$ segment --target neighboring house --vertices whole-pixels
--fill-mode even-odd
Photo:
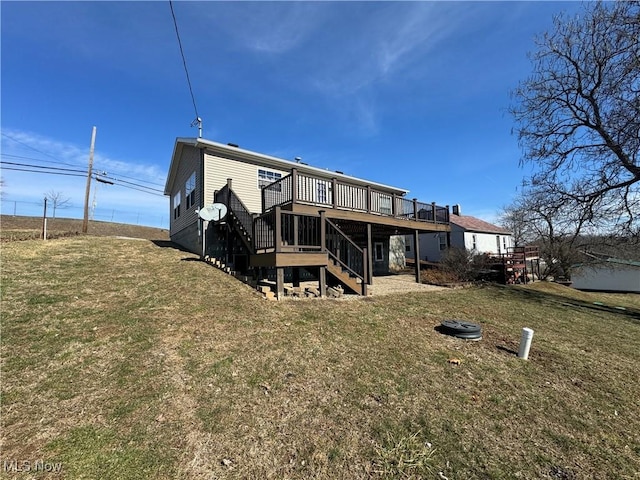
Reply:
[[[580,290],[595,291],[620,292],[640,293],[640,261],[634,261],[611,258],[600,258],[593,262],[583,264],[575,265],[572,270],[571,279],[573,287]]]
[[[424,233],[420,235],[419,246],[419,259],[439,263],[445,250],[450,247],[464,248],[475,253],[487,253],[491,255],[499,255],[508,253],[514,246],[512,235],[508,230],[471,216],[461,215],[460,205],[454,205],[450,217],[451,232],[442,232]],[[406,258],[415,259],[415,251],[413,237],[405,237]]]
[[[326,287],[326,277],[358,293],[365,293],[374,275],[385,274],[404,263],[402,240],[405,235],[417,236],[427,232],[449,233],[449,208],[406,198],[406,190],[361,179],[307,165],[299,161],[290,161],[199,138],[178,138],[175,144],[164,193],[170,197],[170,236],[172,241],[195,253],[224,260],[225,264],[254,276],[275,277],[279,295],[285,277],[297,284],[300,278],[311,276],[318,279],[321,293]],[[201,222],[197,210],[214,203],[223,203],[228,209],[227,216],[219,222]],[[416,268],[416,281],[420,273]]]

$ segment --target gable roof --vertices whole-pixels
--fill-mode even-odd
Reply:
[[[511,235],[511,232],[504,228],[492,224],[472,216],[451,214],[450,217],[450,223],[468,231],[483,233],[494,233],[498,234]]]
[[[181,156],[182,148],[187,145],[197,148],[204,148],[208,153],[237,159],[281,170],[290,170],[295,167],[300,172],[330,179],[335,178],[353,184],[372,187],[401,196],[405,195],[410,191],[399,188],[345,175],[341,173],[275,157],[208,140],[201,138],[180,138],[176,140],[165,187],[165,195],[170,195],[173,180],[178,168],[178,160]]]

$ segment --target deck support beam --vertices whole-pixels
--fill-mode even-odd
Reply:
[[[320,295],[322,298],[326,297],[327,286],[326,283],[326,267],[322,266],[320,267],[319,268],[319,285]]]
[[[421,283],[420,264],[419,231],[415,229],[414,234],[414,241],[415,263],[415,275],[416,283]]]
[[[367,270],[367,275],[365,278],[366,282],[371,285],[373,282],[373,256],[372,231],[372,227],[371,223],[367,223],[367,245],[366,249],[367,255],[366,254]]]
[[[284,267],[276,267],[276,299],[281,300],[284,296],[284,282],[285,274],[284,276],[285,271]]]

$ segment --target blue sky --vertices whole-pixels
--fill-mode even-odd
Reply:
[[[463,212],[493,222],[500,208],[510,202],[527,170],[519,167],[520,152],[509,113],[510,91],[532,72],[526,53],[535,49],[534,37],[551,28],[553,16],[559,12],[577,13],[580,3],[568,2],[173,2],[199,115],[203,120],[203,137],[290,160],[300,155],[305,163],[410,190],[409,197],[445,205],[460,204]],[[2,161],[86,170],[92,127],[97,126],[95,167],[112,177],[155,189],[163,189],[175,138],[197,136],[197,129],[189,126],[195,117],[168,2],[1,2],[1,67]],[[57,216],[82,216],[86,177],[39,174],[9,170],[3,162],[2,176],[4,183],[3,213],[41,214],[43,193],[53,190],[70,199],[71,206]],[[130,188],[132,184],[95,184],[91,194],[95,218],[168,227],[168,198]]]

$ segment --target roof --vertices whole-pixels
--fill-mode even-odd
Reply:
[[[614,265],[619,266],[626,266],[640,268],[640,261],[626,259],[622,259],[608,256],[609,255],[595,253],[583,252],[582,253],[593,260],[589,262],[584,262],[575,264],[573,268],[578,268],[583,266],[592,267],[595,265],[604,265],[609,264],[608,266]]]
[[[164,192],[166,196],[170,195],[173,178],[177,171],[177,160],[181,155],[182,148],[187,145],[197,148],[205,148],[208,152],[224,156],[228,156],[249,162],[284,170],[296,168],[301,172],[329,179],[334,178],[353,184],[372,187],[402,196],[408,194],[407,190],[362,179],[345,175],[341,173],[315,167],[302,163],[286,160],[233,146],[219,143],[201,138],[183,138],[179,137],[176,140]]]
[[[465,230],[481,233],[493,233],[498,234],[511,235],[511,232],[503,228],[484,221],[475,217],[463,215],[450,214],[450,223],[460,227]]]

